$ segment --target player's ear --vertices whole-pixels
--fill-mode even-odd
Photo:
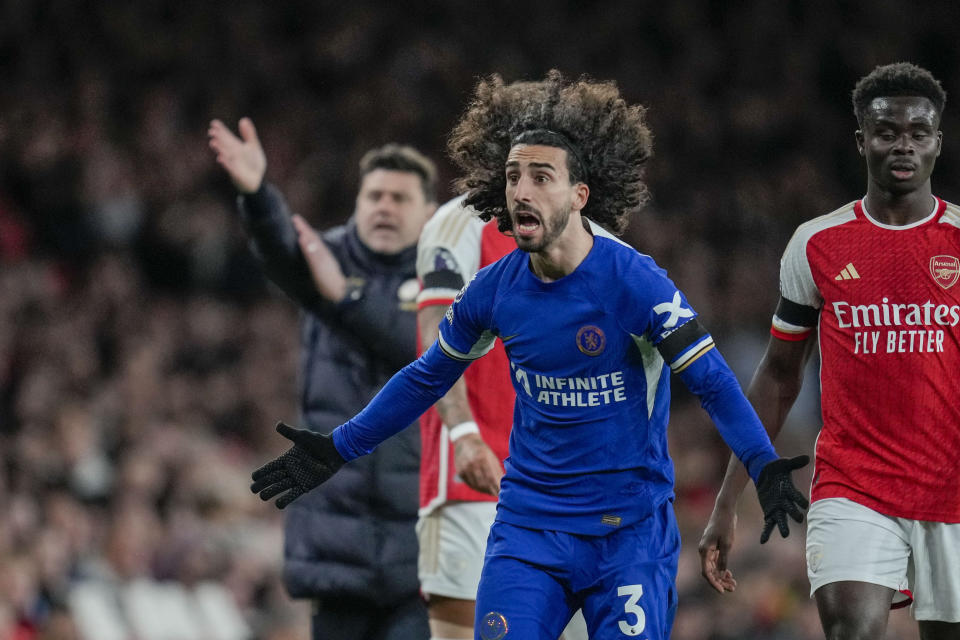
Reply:
[[[858,152],[861,156],[865,156],[864,135],[862,129],[855,130],[855,136]]]
[[[572,187],[573,191],[573,195],[571,203],[571,209],[574,211],[580,211],[585,207],[588,200],[590,191],[588,185],[582,182],[577,182]]]

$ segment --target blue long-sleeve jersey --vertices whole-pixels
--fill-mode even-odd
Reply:
[[[764,465],[777,457],[767,435],[733,375],[682,294],[652,259],[617,241],[597,236],[589,254],[572,273],[554,282],[542,282],[529,270],[529,256],[518,250],[479,272],[453,303],[441,325],[439,343],[397,375],[364,411],[334,432],[334,443],[347,460],[367,452],[441,397],[473,359],[483,356],[498,336],[506,347],[517,398],[505,476],[501,485],[498,519],[522,526],[598,536],[636,521],[673,496],[674,475],[666,438],[670,402],[669,377],[672,369],[697,394],[724,438],[755,479]]]

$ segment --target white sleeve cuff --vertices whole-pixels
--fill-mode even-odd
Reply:
[[[449,437],[451,442],[458,440],[461,437],[465,435],[474,433],[479,435],[479,429],[477,423],[474,421],[466,421],[449,428]]]

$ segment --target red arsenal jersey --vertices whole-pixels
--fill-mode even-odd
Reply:
[[[772,335],[785,340],[804,339],[816,325],[819,330],[823,427],[816,444],[816,464],[810,498],[845,497],[886,515],[939,522],[960,522],[960,397],[957,392],[960,351],[960,208],[935,198],[929,217],[906,226],[885,225],[870,217],[860,200],[799,226],[786,248],[781,265],[781,304],[773,321]]]
[[[441,207],[426,225],[418,244],[417,272],[422,284],[422,290],[417,300],[419,308],[432,305],[450,306],[459,291],[480,268],[492,263],[516,248],[514,239],[499,233],[495,219],[485,224],[472,209],[463,207],[462,196]],[[470,408],[483,439],[501,461],[507,457],[509,436],[512,423],[515,394],[509,376],[509,364],[502,344],[498,338],[493,349],[484,357],[473,363],[464,374]],[[432,407],[420,420],[422,448],[420,482],[420,500],[421,514],[427,512],[449,500],[496,501],[497,497],[471,490],[457,475],[454,463],[454,450],[446,427]]]

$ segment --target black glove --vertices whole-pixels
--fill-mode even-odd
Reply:
[[[294,500],[330,478],[346,462],[336,449],[330,436],[291,427],[281,421],[276,426],[277,431],[295,444],[285,453],[262,466],[253,472],[251,490],[259,494],[262,500],[266,501],[282,493],[275,503],[278,509],[283,509]]]
[[[789,528],[786,516],[788,513],[798,524],[803,521],[803,512],[809,505],[807,498],[795,488],[790,473],[809,464],[809,456],[803,455],[792,458],[780,458],[767,464],[761,471],[756,484],[758,496],[764,515],[764,527],[760,538],[761,545],[767,541],[775,525],[779,528],[781,535],[785,538],[789,536]]]

